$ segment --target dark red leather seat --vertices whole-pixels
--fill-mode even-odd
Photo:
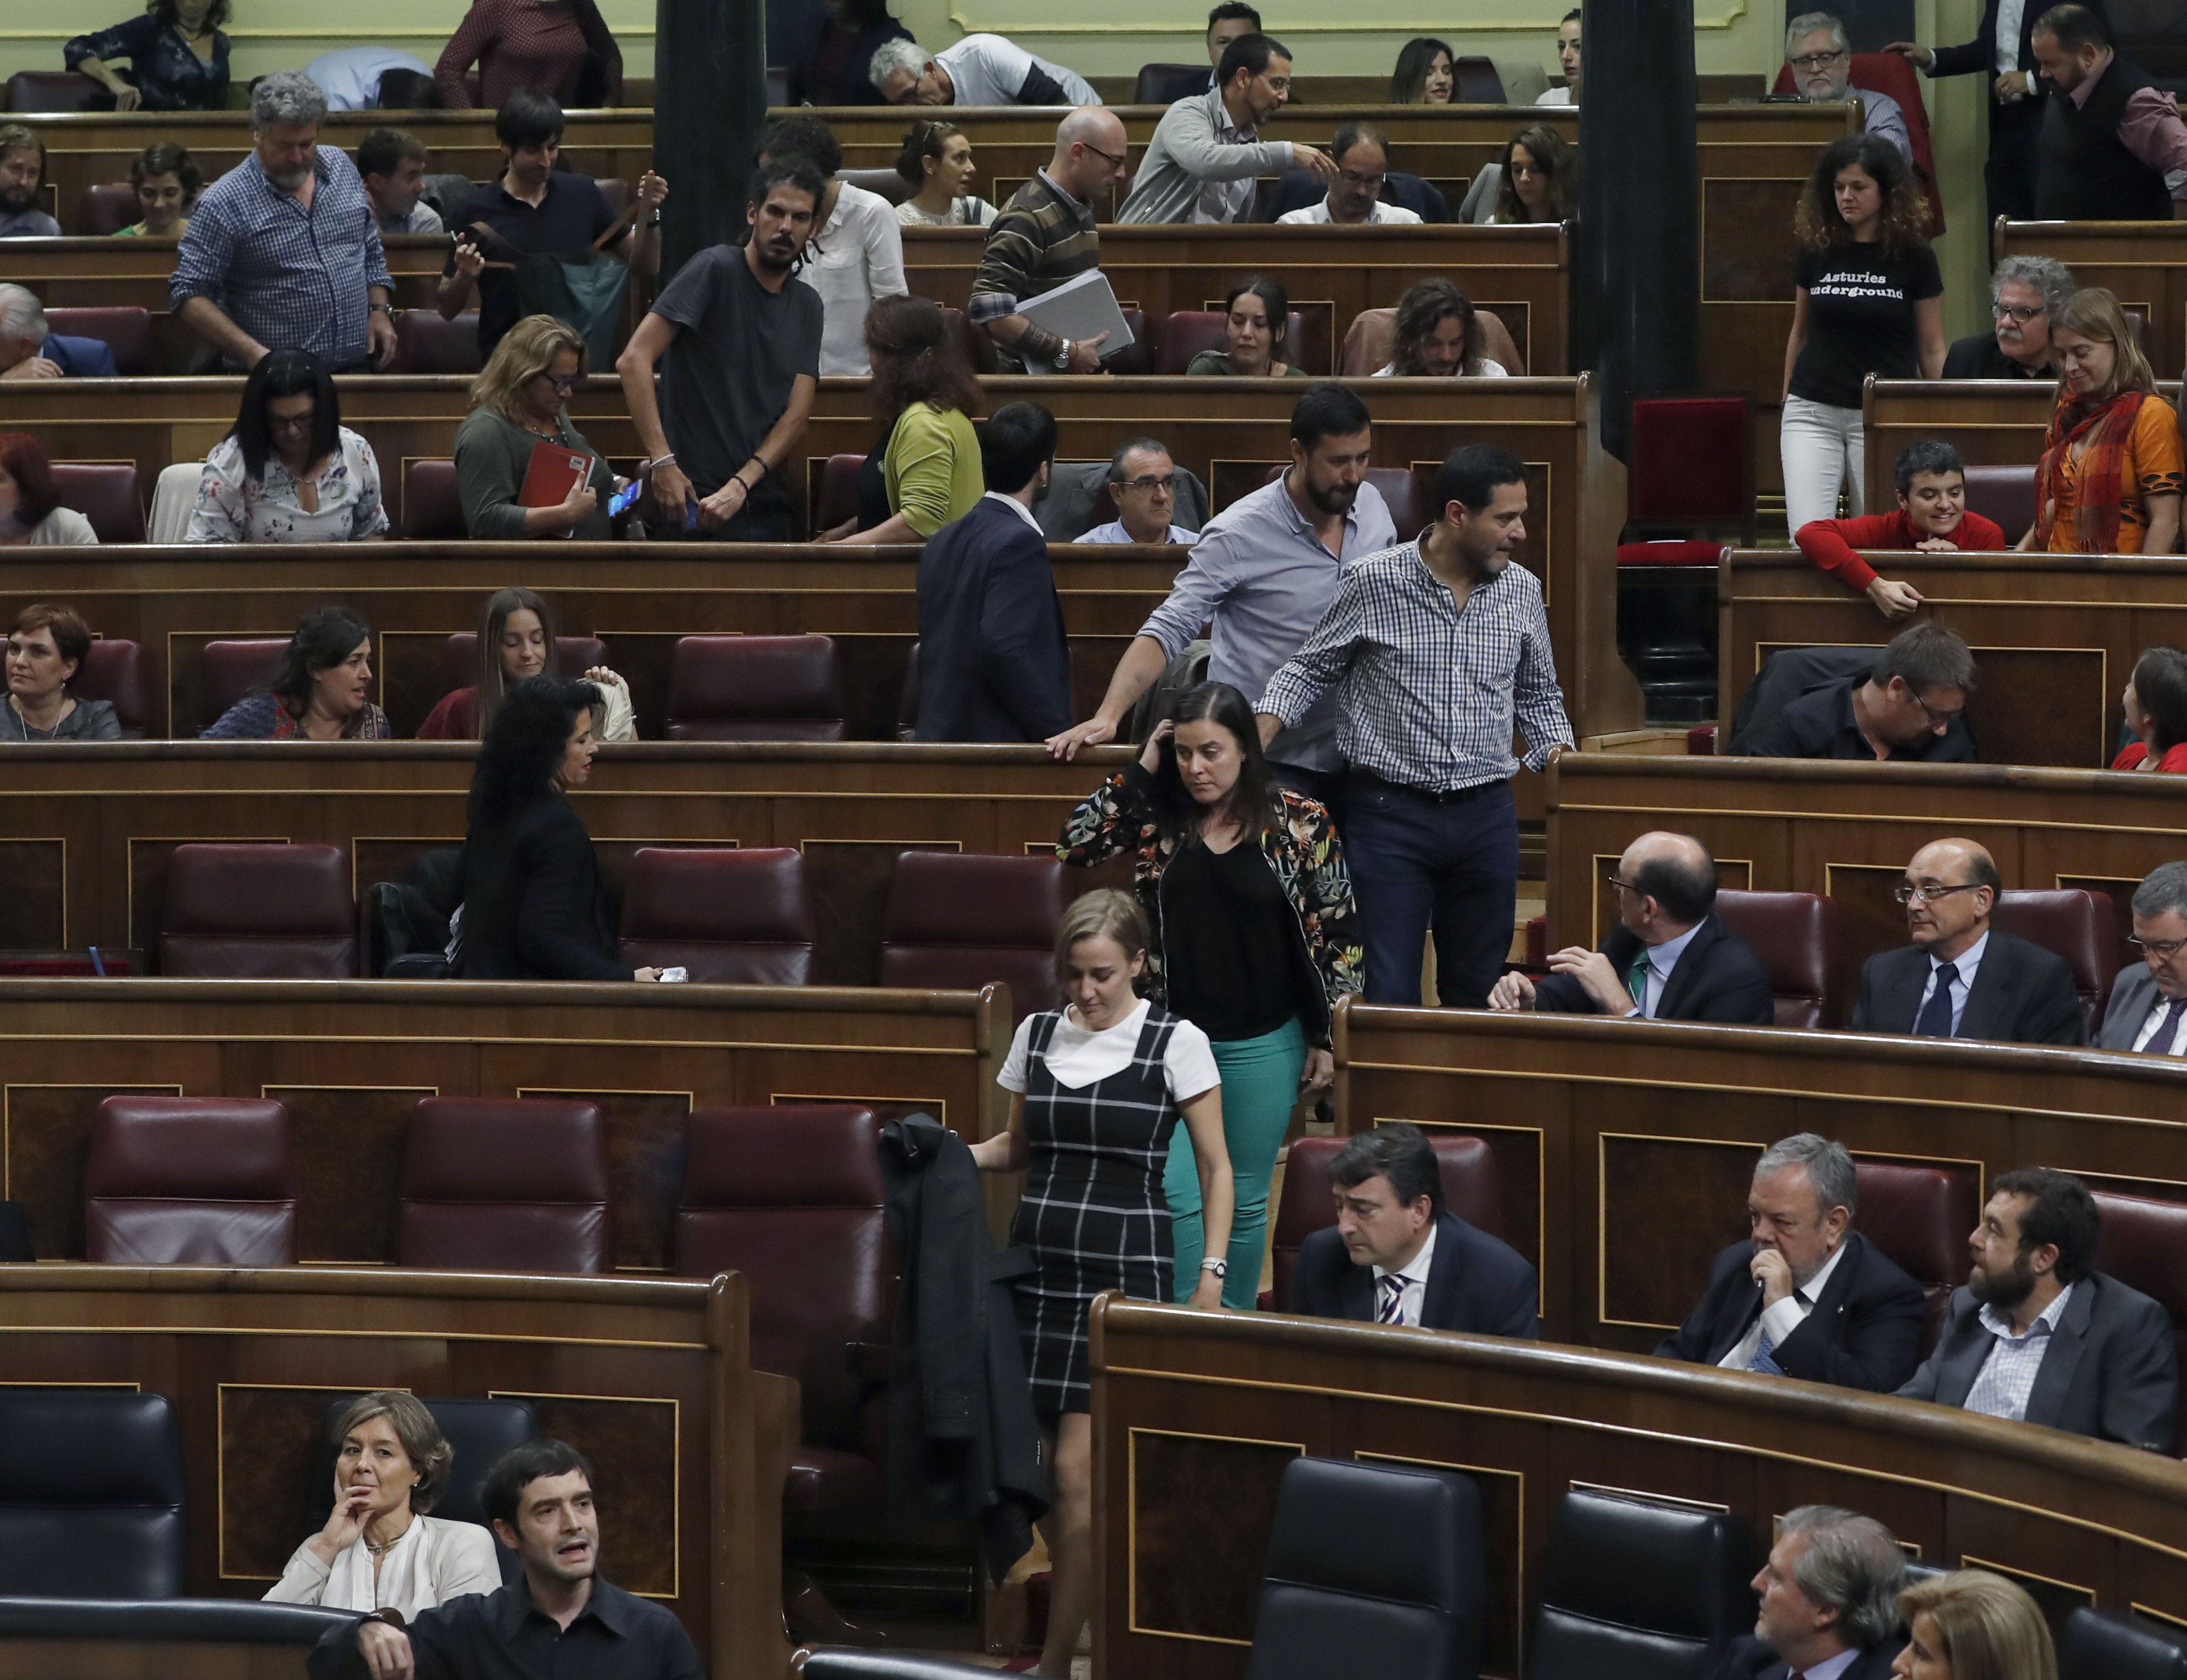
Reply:
[[[1965,473],[1967,508],[1999,524],[2008,543],[2016,542],[2032,525],[2036,518],[2036,468],[2033,464],[2021,465],[1968,465]]]
[[[1334,1200],[1327,1175],[1329,1166],[1346,1139],[1311,1135],[1293,1141],[1286,1155],[1282,1188],[1271,1233],[1273,1305],[1288,1311],[1293,1276],[1300,1248],[1309,1234],[1336,1223]],[[1493,1153],[1480,1138],[1428,1131],[1440,1166],[1446,1210],[1492,1235],[1502,1235],[1498,1174]]]
[[[1014,1021],[1059,1003],[1053,947],[1065,902],[1061,863],[1052,857],[998,857],[908,851],[896,858],[883,924],[878,985],[913,989],[975,989],[996,981],[1009,986]]]
[[[1196,356],[1206,351],[1224,351],[1228,346],[1226,312],[1220,310],[1172,312],[1154,327],[1153,372],[1159,374],[1183,375]],[[1285,362],[1300,361],[1299,351],[1307,332],[1303,317],[1295,309],[1288,314]]]
[[[1754,541],[1751,400],[1744,396],[1680,396],[1639,400],[1632,405],[1632,461],[1628,478],[1628,520],[1637,541],[1620,544],[1616,559],[1621,566],[1715,565],[1728,538],[1751,548]],[[1668,540],[1644,540],[1650,531],[1661,539],[1667,531],[1677,533]]]
[[[732,1270],[745,1274],[751,1295],[751,1358],[754,1368],[795,1378],[801,1385],[801,1429],[785,1486],[785,1509],[804,1511],[879,1501],[885,1492],[880,1464],[885,1373],[875,1371],[876,1354],[889,1344],[896,1266],[877,1153],[880,1121],[863,1106],[790,1104],[700,1110],[689,1118],[684,1176],[675,1215],[676,1267],[680,1276],[706,1278]]]
[[[95,1114],[86,1172],[86,1260],[99,1264],[175,1264],[249,1267],[290,1265],[296,1262],[298,1183],[285,1108],[278,1102],[244,1098],[122,1095],[105,1098]]]
[[[1120,351],[1105,346],[1101,364],[1104,371],[1112,374],[1144,375],[1152,371],[1152,348],[1149,343],[1148,322],[1144,312],[1137,306],[1126,306],[1120,311],[1133,342]]]
[[[1952,1293],[1967,1280],[1971,1262],[1967,1241],[1980,1216],[1979,1167],[1948,1168],[1861,1160],[1856,1162],[1858,1208],[1852,1227],[1923,1286],[1926,1318],[1920,1352],[1925,1358],[1936,1342]]]
[[[109,237],[143,219],[133,186],[126,181],[115,183],[93,184],[85,188],[79,200],[75,234],[81,237]]]
[[[80,669],[69,684],[69,691],[79,699],[110,701],[114,705],[121,739],[143,739],[146,724],[141,649],[135,641],[100,638],[93,641]]]
[[[760,741],[840,741],[845,737],[846,711],[840,656],[834,640],[821,635],[765,636],[706,635],[679,638],[672,655],[666,706],[666,737],[672,740]]]
[[[449,458],[423,458],[407,460],[403,466],[402,536],[410,541],[461,541],[468,537],[453,461]]]
[[[235,703],[272,680],[290,640],[286,637],[215,639],[204,644],[200,655],[198,714],[189,733],[199,735]]]
[[[145,521],[141,486],[137,466],[127,463],[54,463],[51,470],[59,503],[85,515],[102,544],[142,543],[145,539]]]
[[[856,480],[865,458],[856,454],[842,453],[828,456],[823,467],[812,523],[815,535],[853,520],[857,514]]]
[[[2100,1216],[2097,1268],[2158,1301],[2166,1309],[2173,1326],[2176,1352],[2187,1358],[2187,1204],[2103,1192],[2093,1192]]]
[[[609,1269],[608,1175],[599,1109],[579,1100],[436,1097],[422,1099],[413,1112],[407,1143],[398,1219],[396,1264],[425,1269],[596,1274]]]
[[[478,636],[475,631],[450,634],[442,646],[440,669],[441,694],[477,683],[479,676]],[[587,670],[608,664],[607,646],[600,638],[588,636],[557,636],[551,670],[557,675],[571,680],[579,679]]]
[[[2081,996],[2084,1025],[2089,1042],[2094,1041],[2118,968],[2119,939],[2115,904],[2109,894],[2074,889],[2008,891],[2001,894],[1992,917],[1993,927],[2033,942],[2062,958],[2072,969],[2075,986]]]
[[[18,71],[8,77],[6,86],[6,110],[16,114],[114,110],[115,96],[87,76],[73,70],[60,71]]]
[[[57,335],[95,339],[109,345],[120,374],[141,375],[148,370],[152,353],[152,329],[149,312],[138,306],[54,306],[45,311],[49,331]]]
[[[1789,1028],[1835,1027],[1841,1023],[1842,1001],[1837,979],[1841,968],[1838,913],[1834,901],[1826,896],[1798,892],[1767,892],[1726,890],[1718,892],[1714,907],[1728,929],[1748,942],[1768,969],[1776,1001],[1775,1025]]]
[[[799,986],[811,983],[816,933],[801,853],[795,849],[681,849],[647,847],[635,851],[624,891],[621,928],[621,957],[633,968],[684,966],[693,982]]]
[[[452,319],[442,317],[437,309],[412,308],[396,311],[394,317],[397,339],[396,357],[386,372],[399,374],[475,375],[482,366],[478,341],[479,316],[475,310],[463,312]]]
[[[359,975],[357,913],[346,855],[338,846],[267,843],[194,843],[178,846],[170,856],[161,920],[160,973],[167,977],[273,979],[351,979]]]

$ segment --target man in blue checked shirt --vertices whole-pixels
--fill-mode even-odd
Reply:
[[[1510,947],[1515,912],[1519,840],[1512,793],[1514,722],[1526,736],[1527,767],[1540,769],[1554,748],[1574,744],[1555,674],[1540,583],[1531,571],[1510,565],[1527,507],[1524,463],[1502,448],[1476,445],[1453,452],[1438,468],[1434,489],[1441,515],[1417,540],[1365,556],[1342,569],[1333,603],[1296,655],[1275,672],[1257,708],[1263,744],[1335,690],[1338,752],[1346,767],[1340,809],[1344,844],[1365,938],[1367,1000],[1383,1004],[1418,1005],[1424,934],[1434,935],[1440,1002],[1446,1007],[1481,1008]]]
[[[355,166],[340,149],[317,144],[318,125],[328,110],[324,93],[301,72],[284,70],[260,80],[251,96],[252,155],[208,188],[193,211],[171,283],[171,307],[181,319],[234,366],[248,369],[273,349],[295,349],[314,353],[337,372],[366,372],[386,366],[396,352],[391,281],[372,207]]]

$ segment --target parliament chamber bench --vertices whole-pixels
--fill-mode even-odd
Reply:
[[[1888,513],[1897,507],[1894,469],[1898,453],[1914,442],[1935,439],[1953,444],[1969,469],[1988,467],[2033,469],[2044,452],[2044,438],[2056,402],[2056,385],[2049,380],[1886,380],[1869,375],[1864,393],[1865,504],[1869,513]],[[2009,531],[2008,540],[2017,541],[2021,533]]]
[[[1993,230],[1993,256],[2033,256],[2051,257],[2067,264],[2079,286],[2110,289],[2127,310],[2139,312],[2145,324],[2143,346],[2162,385],[2175,385],[2187,360],[2187,224],[2176,222],[2017,222],[2000,219]]]

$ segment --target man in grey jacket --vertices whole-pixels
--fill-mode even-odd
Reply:
[[[2187,862],[2172,862],[2157,866],[2136,890],[2131,902],[2133,941],[2142,952],[2143,961],[2121,972],[2115,980],[2107,1010],[2096,1039],[2097,1048],[2174,1056],[2187,1054]]]
[[[1256,177],[1294,168],[1307,169],[1324,183],[1336,177],[1336,165],[1326,154],[1304,143],[1258,141],[1258,126],[1272,119],[1290,98],[1291,57],[1283,43],[1264,34],[1248,34],[1229,42],[1217,67],[1215,89],[1173,103],[1158,125],[1118,219],[1122,223],[1229,223],[1244,220],[1252,203]]]

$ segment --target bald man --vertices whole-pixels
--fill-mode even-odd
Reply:
[[[1611,1016],[1767,1025],[1775,1023],[1774,992],[1767,970],[1748,945],[1727,928],[1713,910],[1718,880],[1712,856],[1695,837],[1652,831],[1636,839],[1626,850],[1611,879],[1621,920],[1599,952],[1576,946],[1559,951],[1549,958],[1550,974],[1538,985],[1515,970],[1502,975],[1487,999],[1493,1009],[1600,1014]]]
[[[1871,957],[1864,967],[1861,992],[1851,1023],[1852,1031],[2069,1046],[2087,1042],[2081,1000],[2068,964],[2050,951],[1990,926],[2002,883],[1994,862],[1984,848],[1971,840],[1951,837],[1933,842],[1915,853],[1895,895],[1904,907],[1912,945]]]

